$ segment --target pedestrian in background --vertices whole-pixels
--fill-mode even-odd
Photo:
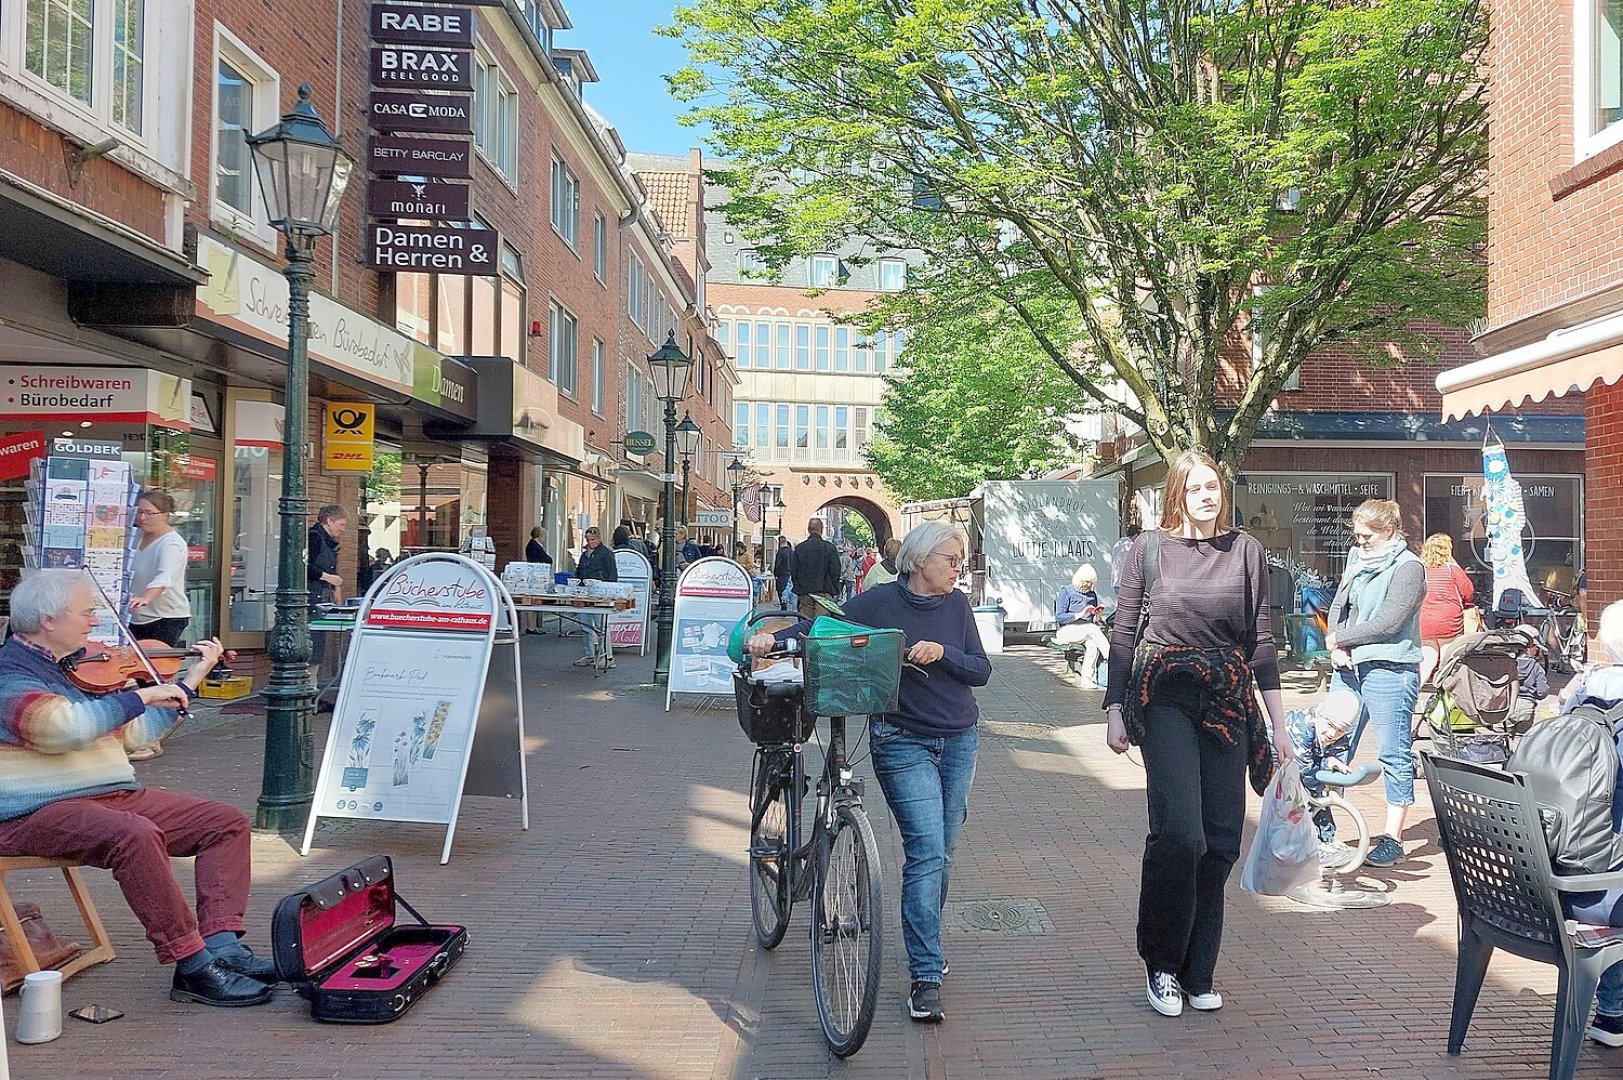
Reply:
[[[181,647],[191,613],[184,584],[189,550],[185,539],[170,524],[176,505],[173,497],[161,490],[147,489],[138,494],[135,515],[140,538],[132,560],[131,598],[128,605],[130,630],[138,637],[160,641],[171,647]]]
[[[588,528],[584,535],[584,545],[576,567],[575,576],[583,581],[597,580],[615,583],[618,579],[617,565],[612,551],[601,543],[600,530],[594,526]],[[599,647],[598,639],[605,631],[606,614],[583,614],[580,618],[583,631],[583,655],[574,662],[575,667],[593,665]],[[607,664],[613,666],[612,654]]]
[[[1280,763],[1293,757],[1280,689],[1279,669],[1267,604],[1268,569],[1263,546],[1255,537],[1230,529],[1229,491],[1212,458],[1198,450],[1179,455],[1168,472],[1161,532],[1141,532],[1127,552],[1110,643],[1106,701],[1108,747],[1120,754],[1136,743],[1143,751],[1149,828],[1144,850],[1136,945],[1145,964],[1147,999],[1164,1016],[1180,1016],[1185,1002],[1201,1012],[1219,1009],[1224,1000],[1213,984],[1223,929],[1224,885],[1240,853],[1246,771],[1259,795],[1267,786],[1270,742]],[[1150,609],[1142,640],[1138,638],[1139,614],[1145,602]],[[1259,689],[1271,724],[1264,722],[1252,687]]]
[[[1452,539],[1445,533],[1435,533],[1425,539],[1420,556],[1425,572],[1425,592],[1420,611],[1421,662],[1419,672],[1420,685],[1427,683],[1448,643],[1466,632],[1467,609],[1473,607],[1474,589],[1469,578],[1454,559]]]
[[[1326,641],[1333,669],[1332,684],[1357,692],[1364,708],[1351,739],[1355,753],[1366,726],[1373,726],[1378,742],[1387,806],[1384,832],[1376,837],[1365,861],[1369,866],[1388,867],[1404,856],[1401,840],[1409,806],[1414,803],[1413,712],[1420,685],[1420,608],[1426,592],[1426,568],[1408,547],[1401,531],[1401,512],[1396,501],[1369,498],[1354,511],[1351,524],[1352,550],[1328,615]]]
[[[910,978],[909,1015],[918,1022],[942,1021],[941,985],[947,966],[941,944],[941,921],[958,835],[965,822],[978,747],[978,708],[972,688],[987,685],[991,672],[966,595],[955,588],[968,543],[964,534],[949,523],[929,520],[913,529],[899,546],[899,579],[866,591],[852,599],[847,614],[861,625],[905,631],[908,661],[923,670],[904,669],[897,698],[898,712],[870,718],[869,734],[874,771],[902,836],[904,858],[901,895],[902,925]],[[751,637],[747,647],[756,656],[764,655],[778,641],[807,634],[812,623],[805,621],[774,634]]]
[[[1097,591],[1097,572],[1091,564],[1083,563],[1073,572],[1071,581],[1061,589],[1054,602],[1054,612],[1057,629],[1053,639],[1055,644],[1064,645],[1080,644],[1084,646],[1080,680],[1082,689],[1097,689],[1099,660],[1108,650],[1109,644],[1102,628],[1103,610]]]
[[[787,537],[781,535],[778,540],[778,547],[773,559],[773,570],[774,584],[780,609],[787,608],[787,598],[793,565],[793,548]]]
[[[799,611],[804,617],[813,618],[825,610],[814,598],[820,596],[832,602],[839,596],[841,585],[841,565],[840,554],[834,545],[823,539],[824,523],[821,518],[813,518],[808,524],[808,537],[793,551],[792,574],[794,589],[799,598]]]

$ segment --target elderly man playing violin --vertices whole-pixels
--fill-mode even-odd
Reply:
[[[200,658],[178,682],[92,695],[77,688],[64,673],[61,662],[84,650],[99,607],[88,577],[79,570],[41,570],[26,576],[10,595],[12,637],[0,650],[0,855],[64,858],[111,870],[162,962],[176,964],[170,998],[216,1006],[250,1006],[270,1000],[275,964],[257,957],[241,944],[251,875],[249,822],[237,808],[187,795],[139,786],[125,752],[155,742],[178,725],[190,700],[223,651],[217,639],[197,643]],[[195,916],[173,875],[170,857],[195,857],[197,907]]]

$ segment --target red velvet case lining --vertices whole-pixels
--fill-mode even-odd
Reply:
[[[300,937],[303,943],[303,956],[307,975],[313,978],[368,941],[380,940],[393,928],[395,921],[395,901],[391,874],[378,884],[353,891],[331,908],[324,910],[314,903],[307,902],[300,910]],[[368,985],[377,987],[379,980],[363,980]]]

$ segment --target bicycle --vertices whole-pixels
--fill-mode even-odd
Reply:
[[[1581,670],[1587,660],[1587,627],[1581,612],[1573,605],[1574,594],[1547,587],[1546,591],[1551,599],[1549,612],[1540,628],[1539,641],[1545,667],[1550,674],[1571,674]]]
[[[741,725],[755,746],[750,789],[751,823],[749,855],[751,911],[757,938],[763,948],[773,950],[784,939],[794,903],[811,900],[809,934],[814,991],[820,1023],[830,1050],[841,1059],[858,1052],[868,1035],[876,1011],[883,946],[883,883],[875,836],[863,806],[864,782],[854,776],[847,754],[846,716],[832,716],[822,772],[817,780],[810,835],[803,838],[803,802],[810,789],[803,757],[804,743],[816,737],[816,717],[807,711],[804,683],[763,683],[750,680],[753,666],[747,658],[734,676]],[[793,648],[775,651],[766,658],[791,655]],[[750,624],[777,613],[763,612],[751,618]]]

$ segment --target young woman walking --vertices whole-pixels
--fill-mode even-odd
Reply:
[[[1149,827],[1143,862],[1136,946],[1146,966],[1148,1003],[1165,1016],[1180,1016],[1186,997],[1191,1008],[1210,1012],[1223,1004],[1213,982],[1223,927],[1225,881],[1240,853],[1247,771],[1257,792],[1265,790],[1274,755],[1283,763],[1293,757],[1280,692],[1278,661],[1267,606],[1269,576],[1263,545],[1251,535],[1233,531],[1227,489],[1213,460],[1201,451],[1184,452],[1168,472],[1162,532],[1141,532],[1128,551],[1111,635],[1106,696],[1108,746],[1117,753],[1139,744],[1145,764]],[[1140,607],[1147,601],[1150,611],[1141,641],[1138,634]],[[1262,718],[1252,685],[1260,689],[1270,723]]]

